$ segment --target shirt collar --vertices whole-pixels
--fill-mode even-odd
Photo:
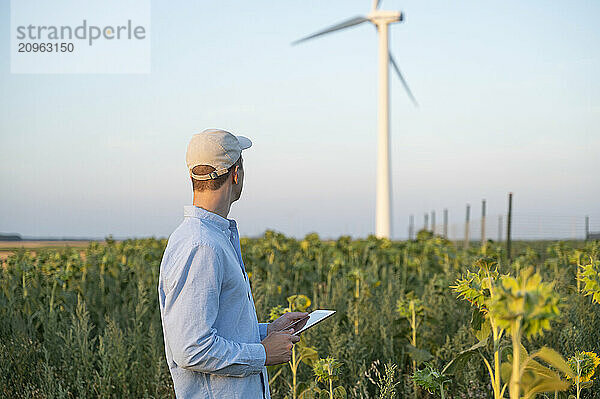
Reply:
[[[196,206],[192,205],[185,205],[184,208],[184,217],[193,217],[201,219],[206,220],[213,223],[222,230],[225,231],[229,229],[236,229],[237,225],[235,220],[231,219],[225,218],[217,214]]]

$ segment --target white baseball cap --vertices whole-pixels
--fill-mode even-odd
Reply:
[[[214,179],[226,173],[229,169],[239,158],[242,150],[249,148],[252,144],[251,140],[243,136],[236,136],[224,130],[218,129],[206,129],[203,132],[193,135],[188,145],[186,156],[186,162],[191,178],[198,180],[209,180]],[[197,165],[207,165],[216,169],[209,174],[199,175],[193,173],[192,170]]]

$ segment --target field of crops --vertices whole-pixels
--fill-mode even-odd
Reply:
[[[598,359],[600,339],[600,243],[536,243],[534,247],[522,243],[514,246],[516,254],[509,265],[503,246],[491,242],[466,250],[423,231],[415,241],[397,242],[376,239],[323,241],[313,234],[299,241],[271,231],[258,239],[242,239],[242,250],[261,322],[287,311],[318,308],[338,310],[333,318],[304,333],[289,364],[268,367],[272,398],[443,398],[560,397],[600,398]],[[1,262],[0,275],[0,397],[13,398],[174,398],[170,375],[166,366],[157,294],[158,267],[167,240],[149,239],[116,242],[108,238],[106,244],[92,243],[86,248],[66,249],[20,250]]]

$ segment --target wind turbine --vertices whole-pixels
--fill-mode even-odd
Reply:
[[[404,16],[398,11],[389,11],[379,10],[380,0],[373,0],[372,10],[366,15],[354,17],[293,42],[293,45],[333,32],[344,29],[367,22],[374,24],[378,32],[378,64],[379,68],[378,95],[378,145],[376,199],[376,236],[382,238],[390,238],[391,232],[391,189],[390,166],[389,135],[389,63],[394,68],[412,102],[417,106],[418,105],[399,68],[389,50],[388,28],[389,24],[402,21]]]

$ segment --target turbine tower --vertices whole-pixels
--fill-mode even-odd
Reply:
[[[417,106],[417,103],[389,49],[389,24],[402,21],[404,16],[398,11],[391,11],[379,10],[380,0],[374,0],[371,11],[365,16],[359,16],[348,19],[330,27],[293,42],[292,46],[310,39],[367,22],[374,24],[378,33],[378,67],[379,71],[378,92],[378,138],[376,194],[376,236],[380,238],[391,238],[391,183],[389,137],[389,63],[394,68],[412,102]]]

